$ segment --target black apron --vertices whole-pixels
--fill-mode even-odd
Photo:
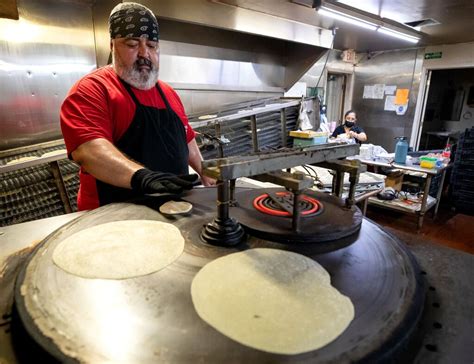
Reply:
[[[161,88],[157,82],[156,86],[167,108],[163,109],[142,105],[133,92],[130,85],[121,80],[136,105],[136,110],[132,121],[128,129],[115,145],[124,154],[130,159],[142,164],[147,168],[154,171],[167,172],[178,175],[183,174],[188,174],[188,159],[189,153],[186,138],[185,128],[181,120],[170,106]],[[96,180],[99,202],[100,206],[110,203],[128,201],[141,196],[137,193],[129,189],[116,187],[100,181]]]

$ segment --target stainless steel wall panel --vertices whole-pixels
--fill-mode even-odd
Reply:
[[[421,75],[423,55],[422,49],[410,49],[406,50],[389,51],[377,53],[369,58],[364,56],[355,68],[355,77],[353,99],[353,107],[358,113],[359,124],[364,128],[368,136],[368,142],[380,145],[390,152],[394,152],[395,142],[394,138],[398,136],[406,136],[410,138],[414,117]],[[398,88],[410,90],[408,109],[404,115],[398,115],[393,111],[384,110],[385,97],[381,99],[363,99],[364,86],[375,84],[394,85]]]
[[[324,53],[311,67],[301,78],[299,81],[307,83],[307,87],[325,87],[326,83],[326,73],[324,67],[329,68],[336,68],[341,64],[345,66],[349,64],[341,62],[341,51],[332,49],[330,50],[326,50]],[[349,73],[353,72],[352,71],[352,65],[350,65]]]
[[[267,87],[279,87],[280,95],[294,84],[297,80],[320,56],[331,43],[332,37],[330,31],[317,29],[306,33],[306,37],[311,34],[307,42],[299,42],[297,36],[299,32],[289,32],[285,37],[278,31],[272,32],[270,37],[261,37],[268,34],[267,26],[274,27],[283,24],[280,30],[288,27],[311,26],[283,18],[223,4],[200,0],[190,1],[175,1],[161,0],[152,2],[140,1],[145,5],[150,7],[158,17],[160,25],[161,67],[161,78],[167,82],[194,84],[198,90],[205,84],[217,87],[224,92],[227,88],[244,91],[271,91]],[[94,17],[98,66],[106,65],[109,53],[109,43],[107,29],[101,24],[106,24],[108,15],[113,5],[107,0],[108,12],[104,3],[94,5]],[[255,20],[250,30],[244,31],[237,26],[250,21],[245,19]],[[313,31],[319,35],[313,37]],[[322,37],[324,41],[317,41]]]
[[[286,53],[287,57],[285,77],[285,90],[287,90],[307,72],[319,60],[325,57],[321,57],[327,52],[327,49],[305,45],[301,45],[293,43],[288,45]]]
[[[94,36],[92,28],[91,8],[80,2],[71,3],[48,0],[23,0],[18,2],[20,18],[18,21],[0,18],[0,150],[61,138],[59,123],[59,108],[68,91],[76,80],[96,67],[94,47]]]
[[[232,88],[235,90],[245,91],[251,89],[257,91],[265,91],[270,87],[279,87],[282,93],[285,70],[283,66],[268,64],[269,65],[258,64],[250,62],[241,62],[226,60],[170,55],[166,54],[166,47],[163,45],[163,52],[160,58],[160,78],[166,82],[195,84],[197,88],[201,88],[201,85],[207,85],[208,88],[221,89]],[[270,75],[273,75],[272,79],[268,79]]]
[[[197,0],[141,0],[140,2],[154,11],[158,17],[220,28],[244,33],[255,34],[265,37],[276,38],[320,47],[329,48],[333,39],[331,30],[291,19],[291,10],[298,12],[305,10],[308,14],[312,13],[311,9],[301,9],[299,5],[293,4],[283,4],[291,7],[290,13],[286,13],[288,18],[272,15],[264,11],[257,11],[219,1]],[[279,2],[266,3],[266,7],[280,7]]]
[[[223,90],[227,88],[244,91],[267,91],[271,88],[277,87],[281,93],[293,85],[296,80],[325,52],[323,48],[294,43],[278,39],[266,39],[255,35],[239,33],[191,24],[186,24],[160,19],[161,35],[161,78],[169,82],[207,85]]]
[[[92,16],[93,22],[97,63],[98,67],[108,64],[110,52],[110,37],[108,29],[108,20],[111,10],[120,2],[116,0],[101,0],[99,1],[94,1],[92,8]]]
[[[220,110],[227,105],[249,101],[271,98],[276,98],[282,95],[282,94],[278,92],[274,93],[270,92],[241,92],[243,91],[233,92],[229,91],[195,90],[182,89],[176,88],[176,89],[180,96],[188,114],[195,114],[202,113],[200,114],[212,113]]]
[[[271,97],[280,97],[300,76],[308,68],[325,52],[324,48],[294,43],[279,39],[263,38],[253,34],[246,34],[165,19],[160,19],[160,43],[161,51],[160,78],[172,85],[182,97],[186,111],[192,113],[216,110],[222,105]]]

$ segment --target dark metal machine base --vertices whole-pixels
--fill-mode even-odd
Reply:
[[[242,242],[245,236],[245,232],[241,226],[236,220],[232,218],[228,218],[224,220],[217,217],[210,223],[206,224],[201,233],[201,238],[207,243],[212,245],[223,246],[233,246],[238,244]]]

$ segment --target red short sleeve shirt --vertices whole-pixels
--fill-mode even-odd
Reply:
[[[84,77],[73,86],[62,105],[60,113],[61,129],[69,155],[82,144],[93,139],[102,138],[107,140],[114,144],[121,138],[132,122],[136,108],[135,104],[111,66],[107,66],[98,69]],[[80,175],[81,184],[78,196],[78,208],[81,210],[95,208],[99,206],[94,178],[81,170]],[[188,143],[195,138],[195,133],[190,126],[181,101],[176,92],[166,83],[159,81],[160,86],[170,106],[180,119],[186,130],[186,139]],[[149,90],[141,90],[131,87],[134,93],[141,104],[161,109],[167,108],[159,92],[155,87]]]

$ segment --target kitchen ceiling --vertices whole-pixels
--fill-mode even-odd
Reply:
[[[369,13],[382,18],[387,18],[402,24],[427,19],[432,19],[440,24],[422,26],[419,31],[423,34],[418,46],[461,43],[474,41],[474,0],[394,0],[390,1],[384,0],[341,0],[330,2],[337,5],[342,4]],[[390,39],[380,34],[374,34],[370,31],[350,29],[344,24],[334,23],[340,28],[335,41],[335,48],[341,49],[352,48],[362,51],[367,50],[373,51],[390,49],[414,47],[402,41]]]
[[[222,3],[269,14],[329,29],[337,28],[334,43],[334,49],[354,49],[359,52],[371,52],[443,44],[465,43],[474,41],[474,0],[339,0],[327,0],[322,3],[355,11],[388,24],[398,23],[410,32],[418,33],[415,29],[402,24],[428,19],[432,19],[439,24],[423,26],[419,29],[420,41],[416,45],[374,31],[365,29],[323,16],[317,13],[313,6],[313,0],[212,0],[213,2]]]

